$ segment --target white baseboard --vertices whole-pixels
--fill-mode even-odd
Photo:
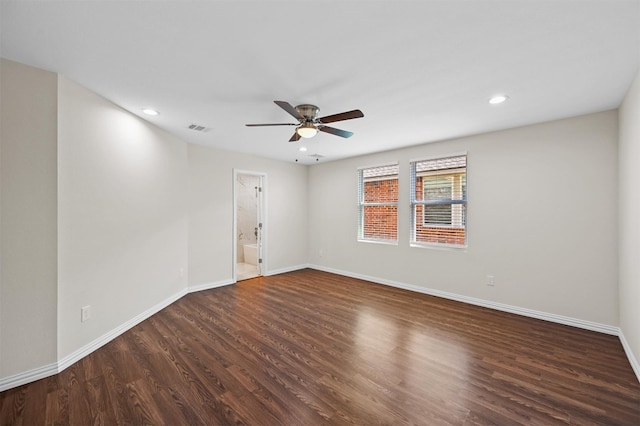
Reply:
[[[616,336],[620,339],[626,355],[639,382],[640,382],[640,365],[625,337],[623,331],[618,327],[549,313],[470,297],[460,295],[379,278],[325,267],[316,265],[308,265],[309,268],[351,277],[407,290],[440,297],[484,307],[492,309],[511,313],[588,330]]]
[[[634,371],[639,382],[640,382],[640,363],[639,363],[626,339],[622,330],[620,330],[619,335],[620,340],[624,349],[628,359]]]
[[[0,378],[0,392],[58,374],[73,364],[111,341],[117,337],[181,298],[187,294],[220,287],[235,284],[234,280],[229,279],[210,283],[201,284],[183,289],[177,293],[162,301],[128,321],[124,323],[54,363],[23,372],[10,376]],[[278,271],[270,271],[270,275],[306,268],[308,266],[304,265],[285,269]]]
[[[307,264],[303,264],[301,265],[293,266],[279,269],[266,271],[264,274],[266,276],[271,276],[286,273],[295,271],[308,268],[311,266]]]
[[[310,268],[377,283],[416,292],[444,298],[470,304],[529,317],[548,321],[612,335],[619,335],[619,328],[614,326],[607,325],[564,316],[524,308],[480,299],[423,287],[380,278],[346,271],[338,270],[317,265],[309,265]]]
[[[120,335],[147,319],[153,315],[181,298],[187,293],[186,289],[182,289],[181,291],[158,303],[135,317],[112,330],[79,349],[70,354],[58,361],[59,371],[62,371],[89,354],[108,343]]]
[[[188,290],[184,289],[162,301],[133,318],[101,336],[93,341],[52,364],[4,378],[0,378],[0,392],[57,374],[61,372],[73,364],[111,341],[117,337],[153,315],[186,295]]]
[[[210,283],[206,283],[193,286],[188,287],[188,293],[192,293],[207,290],[235,284],[234,280],[229,279],[227,280],[223,280]]]
[[[0,392],[48,377],[58,373],[59,372],[57,363],[53,363],[48,365],[24,372],[3,378],[0,378]]]
[[[511,313],[593,331],[616,336],[620,339],[626,355],[639,382],[640,382],[640,365],[624,336],[622,330],[618,327],[583,320],[504,304],[460,295],[422,287],[380,278],[326,267],[317,265],[308,265],[309,268],[368,281],[375,283],[417,292],[471,304],[492,309]]]

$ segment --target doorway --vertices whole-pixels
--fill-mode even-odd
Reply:
[[[264,186],[266,175],[259,173],[233,170],[235,175],[234,184],[234,251],[235,255],[234,270],[235,281],[239,281],[257,277],[263,275],[264,261],[264,228],[265,224],[264,217]]]

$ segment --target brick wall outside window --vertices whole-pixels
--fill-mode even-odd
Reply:
[[[363,233],[363,237],[367,239],[376,239],[397,240],[397,205],[386,205],[384,206],[364,206]],[[397,202],[398,198],[398,179],[393,179],[373,180],[364,182],[364,202]]]

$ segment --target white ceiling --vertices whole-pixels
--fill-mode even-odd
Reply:
[[[618,1],[534,1],[520,0],[498,1],[211,1],[1,1],[1,55],[6,58],[60,73],[186,141],[288,161],[315,162],[309,154],[322,154],[324,161],[617,108],[636,74],[640,63],[640,0]],[[273,100],[319,105],[322,116],[359,108],[366,117],[331,124],[356,133],[349,140],[322,133],[312,139],[289,143],[294,127],[245,128],[244,123],[294,122]],[[495,93],[506,93],[511,99],[500,106],[488,106],[487,99]],[[212,128],[202,134],[186,129],[192,122]],[[146,117],[140,109],[151,106],[161,112],[158,117]],[[309,148],[305,154],[297,150],[302,144]]]

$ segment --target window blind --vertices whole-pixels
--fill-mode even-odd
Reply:
[[[467,198],[466,179],[467,158],[466,154],[410,162],[410,175],[411,191],[410,195],[411,209],[411,243],[418,244],[432,244],[456,246],[466,246]]]

